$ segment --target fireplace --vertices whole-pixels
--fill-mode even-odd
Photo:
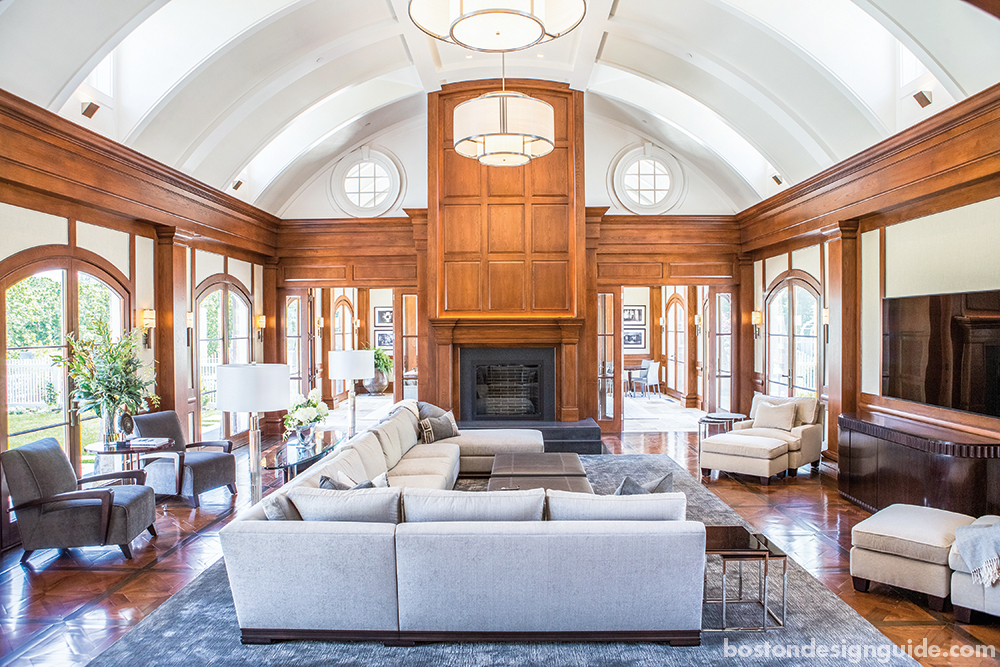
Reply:
[[[462,347],[459,354],[461,421],[554,421],[556,416],[555,403],[555,348],[474,348]]]

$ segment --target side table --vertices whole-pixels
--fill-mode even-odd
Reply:
[[[763,535],[750,533],[744,526],[706,526],[706,555],[718,555],[722,562],[722,593],[720,598],[705,598],[705,603],[721,604],[722,612],[721,628],[702,628],[705,632],[765,631],[784,627],[787,605],[787,555]],[[761,606],[761,626],[731,627],[727,625],[728,606],[735,603],[752,603]],[[769,581],[772,562],[781,563],[782,587],[781,614],[780,619],[769,606]],[[756,598],[743,598],[743,562],[756,562],[758,566],[758,586]],[[738,592],[735,598],[729,599],[727,574],[732,562],[738,564]],[[774,620],[774,624],[769,624],[769,618]]]
[[[166,438],[135,438],[119,442],[100,442],[91,444],[84,447],[85,452],[100,455],[123,455],[123,470],[137,470],[141,468],[141,456],[155,452],[170,449],[174,446],[174,440]]]
[[[698,460],[698,467],[700,468],[701,443],[703,438],[707,438],[710,434],[710,430],[712,426],[720,426],[725,427],[726,431],[731,430],[733,424],[737,421],[743,420],[747,416],[740,413],[726,412],[715,412],[707,414],[699,419],[697,432],[698,446],[697,450]]]

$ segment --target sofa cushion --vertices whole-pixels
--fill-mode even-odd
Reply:
[[[634,521],[638,520],[659,521],[681,521],[686,519],[686,496],[682,493],[664,493],[622,496],[606,496],[555,490],[548,490],[546,493],[549,519],[553,521]]]
[[[961,555],[958,549],[958,543],[954,542],[949,554],[948,565],[952,570],[971,574],[971,569]],[[1000,516],[992,515],[985,515],[976,519],[971,525],[983,525],[987,526],[992,525],[1000,521]]]
[[[375,435],[379,443],[383,453],[387,469],[391,469],[401,460],[402,452],[398,429],[395,425],[388,421],[384,421],[372,427],[368,430]]]
[[[749,416],[751,420],[756,418],[758,406],[762,403],[768,403],[774,405],[779,405],[793,402],[796,406],[796,411],[795,426],[816,423],[819,405],[818,400],[814,397],[781,397],[755,393],[753,399]]]
[[[391,488],[416,488],[439,489],[444,490],[450,488],[448,479],[440,475],[394,475],[390,472],[388,479]]]
[[[302,517],[292,502],[288,499],[286,494],[279,491],[264,498],[261,503],[261,507],[269,521],[283,521],[292,520],[301,521]]]
[[[408,487],[403,490],[403,509],[406,522],[453,521],[541,521],[545,502],[545,489],[472,493],[461,491],[423,489]]]
[[[340,521],[382,523],[399,523],[399,510],[400,490],[375,488],[345,491],[307,488],[306,489],[294,488],[286,494],[305,521]]]
[[[389,418],[399,431],[401,453],[405,455],[412,447],[418,443],[419,427],[417,419],[409,409],[403,408],[398,408],[392,412]]]
[[[490,456],[499,453],[541,452],[545,449],[541,431],[526,429],[484,429],[463,431],[460,435],[439,441],[443,443],[457,444],[460,448],[461,456]]]
[[[450,411],[439,417],[433,417],[420,420],[419,425],[422,443],[431,443],[460,435],[457,425],[453,415]]]
[[[796,421],[797,407],[794,403],[776,404],[762,402],[758,407],[753,423],[752,428],[780,429],[787,432],[791,430]]]
[[[855,525],[852,531],[852,544],[856,547],[940,565],[948,564],[950,552],[955,539],[955,528],[973,523],[974,518],[966,515],[928,507],[902,504],[894,504],[879,511]]]
[[[325,475],[333,479],[337,479],[337,473],[341,472],[348,478],[357,482],[369,479],[361,458],[357,450],[350,448],[345,448],[338,451],[333,458],[328,461],[325,459],[315,465],[316,473],[309,476],[315,479],[314,487],[318,488],[320,476]],[[311,467],[308,472],[314,473]]]
[[[388,470],[384,453],[378,439],[375,434],[369,431],[365,431],[349,441],[344,445],[345,449],[350,448],[356,451],[361,460],[365,474],[365,479],[371,479]]]
[[[787,431],[775,428],[757,428],[751,427],[731,432],[732,433],[739,433],[740,436],[755,436],[780,440],[787,444],[789,452],[793,451],[797,451],[801,449],[801,438],[799,434],[800,427],[794,427],[792,431]]]
[[[437,443],[420,443],[409,450],[404,458],[448,458],[457,461],[460,456],[460,449],[458,445],[451,443]]]
[[[788,443],[776,438],[765,437],[750,435],[745,435],[745,431],[737,431],[728,433],[716,435],[702,440],[701,445],[702,452],[772,460],[788,452]]]
[[[399,463],[390,471],[391,475],[396,477],[400,476],[415,475],[440,475],[446,477],[450,476],[455,466],[455,461],[448,458],[444,458],[415,457],[401,459]]]

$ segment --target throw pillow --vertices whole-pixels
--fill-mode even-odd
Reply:
[[[368,480],[351,486],[330,478],[330,477],[324,475],[320,477],[319,488],[324,489],[341,491],[352,490],[356,490],[368,488],[374,488],[373,482]]]
[[[758,407],[752,428],[774,428],[782,430],[789,431],[793,428],[795,422],[797,407],[794,403],[788,403],[777,405],[762,402]]]
[[[682,521],[686,519],[686,496],[682,493],[663,493],[622,496],[597,495],[554,490],[546,491],[549,520],[556,521]]]
[[[293,504],[284,493],[274,493],[264,498],[261,504],[263,510],[268,520],[271,521],[302,520],[302,517]]]
[[[447,412],[439,407],[426,402],[417,402],[419,415],[418,416],[419,420],[436,417],[441,417]]]
[[[336,473],[336,481],[342,485],[344,485],[346,489],[348,489],[356,485],[357,482],[340,469]]]
[[[342,491],[297,487],[287,492],[287,496],[303,519],[307,521],[333,521],[379,523],[399,523],[400,489],[385,489],[367,488],[358,490]]]
[[[613,495],[640,495],[654,493],[668,493],[673,491],[673,476],[671,472],[650,482],[641,485],[629,476],[626,476]]]
[[[387,476],[387,472],[383,472],[371,480],[372,483],[375,488],[389,488],[389,482]]]
[[[472,493],[461,491],[411,488],[403,490],[403,505],[406,522],[481,521],[542,521],[545,498],[544,489],[483,492]]]
[[[446,438],[457,436],[460,434],[452,412],[448,411],[441,416],[422,419],[420,425],[423,442],[430,443]]]

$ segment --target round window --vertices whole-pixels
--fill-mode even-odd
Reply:
[[[386,153],[369,149],[366,147],[343,158],[335,168],[330,183],[330,190],[335,204],[349,214],[356,217],[373,217],[381,215],[393,208],[400,200],[402,192],[402,179],[401,170],[394,159]]]
[[[665,212],[679,203],[683,190],[683,178],[679,163],[672,155],[647,143],[644,147],[626,150],[619,157],[614,166],[609,184],[612,196],[624,208],[636,214],[657,214]]]

